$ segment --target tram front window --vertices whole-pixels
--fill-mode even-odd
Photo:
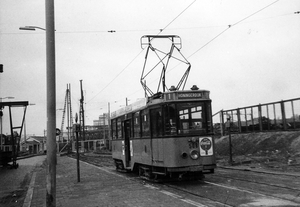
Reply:
[[[178,113],[179,117],[179,126],[178,133],[181,134],[201,134],[205,133],[204,122],[205,121],[203,115],[206,113],[203,113],[203,103],[182,103],[177,105]]]
[[[176,122],[176,111],[175,104],[169,104],[164,106],[164,114],[165,121],[164,119],[165,125],[165,135],[176,135],[177,131]]]

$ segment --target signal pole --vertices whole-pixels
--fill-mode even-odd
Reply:
[[[82,127],[82,141],[85,141],[85,128],[84,113],[84,99],[82,85],[82,80],[80,80],[81,93],[80,106],[80,114],[79,121],[80,119],[80,124]]]

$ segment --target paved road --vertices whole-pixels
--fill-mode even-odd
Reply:
[[[2,166],[0,169],[0,199],[4,197],[10,196],[14,196],[14,194],[18,194],[19,191],[21,191],[28,186],[29,182],[31,178],[31,175],[35,167],[41,165],[46,158],[46,155],[41,155],[43,156],[39,156],[23,159],[17,160],[19,167],[16,169],[3,168]],[[1,207],[1,202],[0,205]]]

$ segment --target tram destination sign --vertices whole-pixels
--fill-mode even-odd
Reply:
[[[165,98],[165,100],[169,101],[176,100],[196,99],[209,99],[209,91],[203,90],[201,91],[189,91],[181,92],[175,91],[177,92],[172,92],[166,93]]]
[[[202,98],[203,94],[201,93],[189,92],[188,94],[187,92],[183,93],[181,93],[181,92],[177,94],[178,99],[187,99],[198,98]]]

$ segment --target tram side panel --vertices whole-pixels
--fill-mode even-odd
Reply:
[[[178,137],[174,138],[170,138],[162,139],[164,142],[164,151],[163,149],[164,155],[164,166],[170,168],[179,167],[200,166],[198,165],[205,166],[210,166],[215,167],[215,159],[213,147],[213,139],[210,137],[206,137],[206,141],[212,144],[206,148],[210,147],[210,151],[207,153],[201,149],[200,142],[203,138],[195,139],[193,141],[191,137]],[[193,153],[198,153],[198,158],[192,158]]]
[[[216,165],[214,151],[214,143],[212,137],[201,137],[194,140],[190,137],[176,137],[174,138],[161,138],[145,139],[141,139],[133,140],[133,157],[131,158],[132,164],[136,163],[146,165],[161,167],[173,168],[180,167],[201,166],[201,169],[214,169]],[[198,158],[193,159],[191,154],[196,151]]]
[[[126,161],[125,150],[125,145],[124,140],[113,140],[112,143],[112,158],[115,160],[123,161],[122,162],[124,166],[127,170],[133,170],[135,164],[150,165],[152,165],[152,153],[151,140],[148,138],[144,138],[134,139],[134,138],[130,140],[130,161],[128,166],[125,166]]]
[[[151,157],[153,161],[152,164],[153,166],[164,167],[164,150],[165,146],[164,143],[164,139],[160,138],[153,138],[151,142],[152,142],[152,157]]]
[[[122,146],[122,141],[124,140],[112,140],[112,155],[113,159],[123,160],[124,156],[123,154],[124,146],[123,144]]]
[[[133,148],[132,167],[135,167],[133,166],[135,163],[147,165],[151,165],[151,142],[149,138],[146,139],[144,138],[140,139],[133,139]]]

